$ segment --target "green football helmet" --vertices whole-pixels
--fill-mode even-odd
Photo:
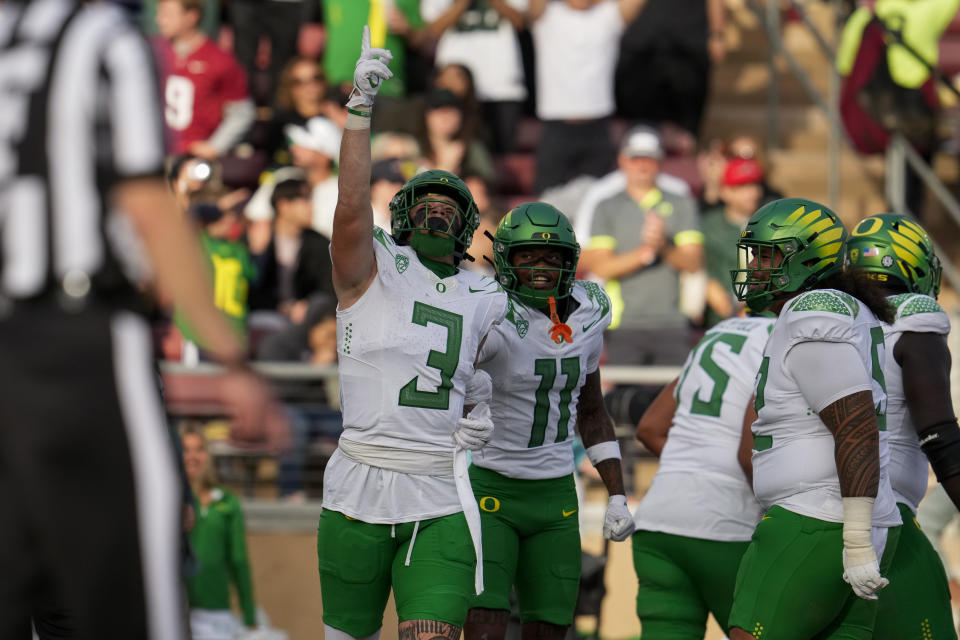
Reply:
[[[905,285],[907,291],[937,297],[939,292],[942,268],[929,236],[921,226],[902,215],[887,213],[864,218],[855,228],[847,245],[847,254],[852,265],[863,270],[872,278],[881,282],[888,282],[892,279]]]
[[[452,254],[458,264],[471,243],[475,231],[479,225],[479,214],[478,209],[466,184],[454,174],[441,170],[430,170],[414,176],[395,194],[390,203],[392,235],[398,244],[411,246],[419,252],[431,258],[440,258]],[[447,223],[435,218],[412,216],[413,209],[421,203],[444,202],[432,197],[437,195],[446,196],[454,200],[458,214]]]
[[[738,242],[738,268],[731,271],[733,287],[738,300],[744,301],[755,313],[767,309],[776,299],[792,293],[813,289],[818,283],[842,271],[845,254],[846,230],[836,214],[821,204],[806,199],[788,198],[774,201],[760,208],[749,220]],[[772,266],[778,253],[783,258],[778,266]],[[767,261],[763,264],[750,265],[755,261]]]
[[[497,227],[493,240],[494,264],[498,280],[505,289],[513,293],[524,303],[537,308],[545,308],[551,296],[558,300],[569,296],[572,292],[580,250],[573,228],[568,219],[557,208],[542,202],[528,202],[519,205],[507,213]],[[511,257],[516,249],[524,246],[557,247],[563,250],[562,265],[556,266],[516,267],[511,264]],[[548,290],[535,289],[522,284],[518,275],[518,271],[527,269],[534,271],[560,271],[559,277],[554,287]]]

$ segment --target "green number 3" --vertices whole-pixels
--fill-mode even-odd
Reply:
[[[430,323],[445,327],[447,331],[445,352],[430,350],[427,360],[427,366],[440,370],[441,382],[435,391],[422,391],[417,389],[419,376],[415,376],[400,389],[398,405],[420,408],[445,410],[449,408],[449,394],[453,384],[452,379],[459,364],[462,336],[462,317],[461,315],[415,301],[412,322],[425,327]]]

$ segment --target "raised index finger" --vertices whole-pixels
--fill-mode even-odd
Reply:
[[[371,42],[369,25],[365,25],[363,31],[361,47],[361,56],[367,58],[371,47],[370,42]]]

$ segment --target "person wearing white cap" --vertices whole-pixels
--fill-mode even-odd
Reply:
[[[656,184],[663,152],[659,138],[652,128],[640,126],[630,130],[624,138],[617,161],[627,180],[626,189],[598,204],[591,227],[591,238],[580,260],[587,270],[606,281],[606,288],[613,306],[613,318],[606,337],[609,362],[637,364],[682,364],[690,345],[687,319],[680,310],[679,277],[682,272],[697,272],[703,267],[703,237],[699,229],[696,206],[692,199],[661,190]]]
[[[330,240],[332,233],[333,213],[338,193],[337,175],[334,171],[334,160],[339,154],[342,131],[333,121],[321,116],[315,116],[302,125],[290,124],[284,128],[293,159],[293,167],[280,167],[265,177],[244,210],[245,216],[254,223],[265,223],[273,219],[276,214],[270,203],[275,185],[285,180],[304,178],[311,188],[313,209],[312,228]]]

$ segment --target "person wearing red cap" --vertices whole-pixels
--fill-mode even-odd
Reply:
[[[702,220],[707,274],[708,278],[706,325],[712,326],[724,318],[735,315],[737,309],[729,282],[729,270],[734,265],[736,258],[734,247],[745,224],[760,205],[764,194],[763,182],[764,174],[762,166],[755,159],[735,158],[726,163],[720,193],[720,204],[705,213]]]

